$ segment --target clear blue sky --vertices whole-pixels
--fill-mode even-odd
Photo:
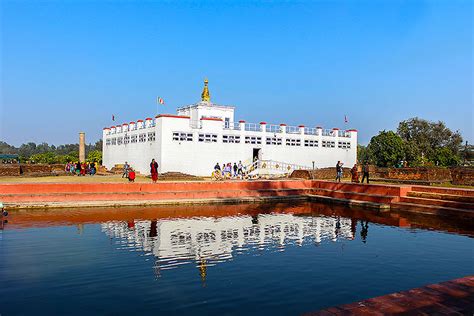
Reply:
[[[344,114],[350,119],[347,127],[359,129],[359,142],[365,144],[382,129],[396,129],[399,121],[416,116],[432,120],[442,120],[453,130],[459,129],[466,140],[473,141],[473,2],[450,0],[421,1],[104,1],[40,1],[2,0],[1,5],[1,74],[0,139],[16,145],[29,141],[59,144],[78,142],[78,131],[85,131],[88,143],[99,139],[103,127],[112,125],[111,115],[115,113],[117,124],[156,115],[156,96],[164,97],[166,104],[160,112],[175,113],[176,107],[199,101],[203,78],[208,77],[213,102],[237,106],[236,118],[248,121],[345,128]]]

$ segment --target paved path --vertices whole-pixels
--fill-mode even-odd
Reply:
[[[391,294],[357,302],[338,306],[315,312],[304,314],[313,316],[340,315],[473,315],[474,311],[474,276],[467,277],[453,280],[437,284],[434,284],[401,292]]]

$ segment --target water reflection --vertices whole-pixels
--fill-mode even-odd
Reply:
[[[229,216],[217,218],[213,217],[203,217],[151,220],[115,221],[111,221],[101,224],[102,231],[111,238],[114,238],[124,249],[141,250],[156,257],[155,271],[157,275],[161,275],[161,271],[176,268],[182,265],[194,263],[198,267],[202,279],[205,279],[207,267],[230,260],[237,254],[241,254],[253,250],[267,250],[284,251],[286,245],[291,244],[301,245],[311,243],[318,245],[324,241],[353,240],[356,233],[357,220],[343,217],[319,216],[296,216],[292,214],[260,214],[256,215]],[[366,241],[368,224],[362,226],[361,235],[364,234],[363,240]]]

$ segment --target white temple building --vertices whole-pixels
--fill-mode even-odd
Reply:
[[[150,174],[150,163],[153,158],[159,163],[159,173],[174,171],[199,176],[210,176],[215,164],[241,162],[246,166],[256,159],[268,162],[268,166],[272,165],[274,170],[280,168],[282,173],[287,173],[297,168],[313,168],[334,167],[339,160],[347,166],[351,166],[356,163],[357,141],[357,130],[324,129],[318,126],[308,127],[303,125],[289,126],[285,124],[252,123],[235,119],[235,107],[211,103],[207,79],[199,103],[178,108],[175,115],[166,114],[109,127],[103,128],[103,164],[109,169],[126,161],[136,170],[143,174]]]

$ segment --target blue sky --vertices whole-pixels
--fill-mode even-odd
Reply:
[[[399,121],[416,116],[431,120],[442,120],[453,130],[460,130],[466,140],[473,142],[473,5],[471,1],[442,0],[432,1],[108,1],[42,1],[2,0],[1,5],[1,81],[0,139],[16,145],[29,141],[59,144],[77,142],[79,131],[85,131],[88,143],[99,139],[103,127],[113,125],[110,115],[115,114],[118,124],[156,115],[156,96],[164,97],[166,105],[160,108],[160,113],[175,113],[176,107],[199,101],[203,78],[208,77],[213,102],[237,106],[236,118],[254,122],[284,123],[294,125],[355,128],[359,130],[359,142],[365,144],[380,130],[396,129]],[[349,123],[344,125],[344,115],[348,115]]]

